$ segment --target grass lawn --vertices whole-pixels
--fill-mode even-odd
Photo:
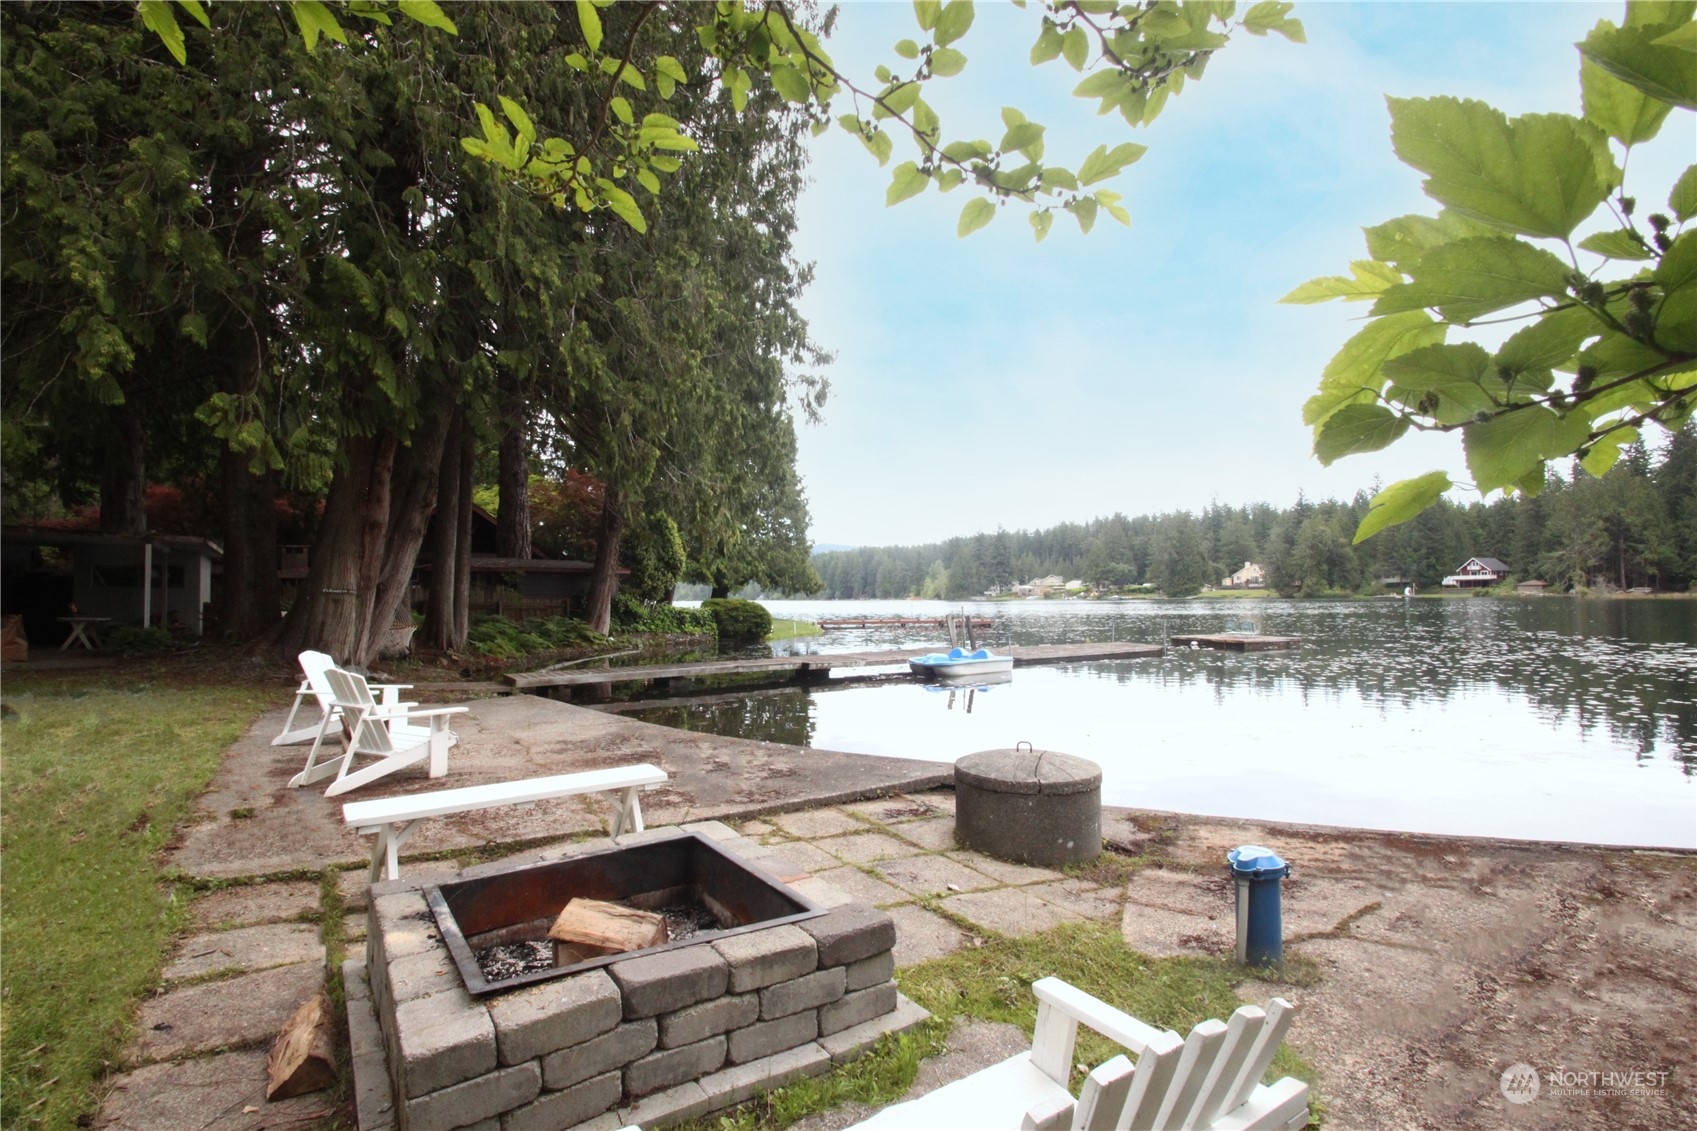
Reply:
[[[120,690],[108,671],[62,680],[7,673],[0,770],[0,853],[4,862],[4,900],[0,907],[0,943],[5,959],[0,978],[0,1126],[70,1128],[98,1102],[97,1081],[124,1046],[136,1002],[156,985],[170,938],[183,924],[187,897],[162,880],[158,855],[215,773],[221,753],[278,694],[268,686],[172,686],[134,682]]]
[[[1194,1024],[1209,1017],[1225,1019],[1241,1002],[1233,987],[1251,974],[1228,962],[1209,958],[1149,958],[1127,948],[1116,928],[1097,924],[1077,924],[1022,938],[993,937],[975,947],[907,969],[896,976],[902,992],[932,1013],[934,1018],[907,1035],[885,1039],[872,1053],[826,1076],[777,1089],[724,1116],[714,1116],[690,1125],[700,1131],[777,1131],[807,1115],[848,1101],[880,1106],[895,1101],[911,1086],[921,1059],[941,1052],[945,1035],[958,1016],[1018,1024],[1029,1035],[1035,1024],[1037,1004],[1029,986],[1044,977],[1056,976],[1152,1024],[1186,1035]],[[1123,1050],[1081,1026],[1074,1061],[1094,1067]],[[1265,1079],[1293,1075],[1314,1085],[1315,1072],[1287,1043],[1278,1053]],[[1083,1075],[1075,1071],[1072,1090],[1077,1093]],[[1322,1105],[1316,1096],[1312,1107],[1318,1115]]]

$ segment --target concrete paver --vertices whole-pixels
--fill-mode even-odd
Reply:
[[[873,821],[886,825],[933,818],[953,814],[952,793],[949,797],[951,804],[945,805],[939,802],[936,794],[907,794],[848,804],[842,808],[859,814]]]
[[[1006,935],[1017,936],[1038,933],[1068,922],[1080,921],[1082,916],[1042,899],[1023,888],[1005,888],[997,890],[954,895],[941,901],[941,906],[991,931]]]
[[[952,849],[956,847],[955,834],[955,823],[953,817],[941,817],[932,819],[906,822],[888,827],[894,835],[917,844],[926,849],[935,850]]]
[[[214,972],[237,969],[251,971],[302,962],[323,962],[324,950],[316,923],[275,923],[188,936],[181,939],[162,975],[169,981],[180,981],[203,976]]]
[[[1019,885],[1063,880],[1063,874],[1046,868],[1004,861],[974,851],[962,849],[945,853],[949,858],[991,877],[1004,884]]]
[[[866,830],[867,825],[853,817],[833,808],[824,808],[782,813],[769,818],[770,822],[787,835],[794,837],[813,839]]]
[[[320,897],[319,884],[312,881],[289,881],[277,883],[233,886],[208,893],[196,899],[189,910],[192,927],[204,930],[297,920],[318,910]]]
[[[1076,881],[1055,881],[1048,883],[1028,886],[1019,889],[1087,919],[1110,921],[1118,919],[1121,905],[1120,893],[1116,890],[1093,888]]]
[[[137,1040],[129,1051],[128,1061],[139,1064],[228,1047],[239,1047],[264,1042],[269,1043],[295,1010],[322,987],[323,965],[302,963],[185,987],[145,1001],[139,1011]]]
[[[199,1131],[216,1128],[244,1131],[311,1126],[334,1110],[326,1092],[320,1091],[273,1102],[266,1101],[266,1049],[247,1049],[179,1062],[151,1065],[115,1077],[95,1126],[106,1131]]]
[[[838,836],[817,842],[818,846],[846,863],[868,863],[879,860],[912,856],[925,850],[882,832],[865,832],[843,836]]]
[[[945,856],[938,854],[883,861],[875,865],[873,869],[893,884],[916,895],[946,894],[951,891],[975,891],[998,886],[997,881]]]
[[[866,873],[855,867],[844,865],[817,874],[819,879],[840,889],[857,900],[880,906],[909,901],[913,897],[910,893]]]
[[[889,907],[886,912],[895,923],[897,934],[894,956],[898,970],[934,958],[953,953],[969,943],[969,935],[947,919],[912,903]]]

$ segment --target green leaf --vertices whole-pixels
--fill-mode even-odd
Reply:
[[[1437,308],[1444,319],[1460,323],[1540,297],[1559,298],[1565,296],[1570,268],[1552,253],[1515,239],[1500,237],[1475,237],[1444,244],[1428,251],[1408,269],[1414,281],[1388,287],[1372,308],[1375,315],[1431,307]]]
[[[1374,259],[1405,268],[1433,247],[1468,237],[1496,235],[1495,230],[1450,210],[1445,209],[1435,218],[1413,215],[1402,216],[1373,227],[1364,228],[1369,253]]]
[[[300,30],[309,53],[315,50],[320,34],[336,42],[345,44],[347,40],[346,34],[328,7],[319,0],[290,0],[290,8]]]
[[[1053,211],[1045,210],[1035,211],[1029,214],[1029,221],[1034,230],[1035,242],[1041,243],[1048,234],[1052,226],[1053,220]]]
[[[1664,296],[1658,309],[1654,339],[1663,348],[1685,352],[1697,350],[1697,229],[1680,235],[1664,255],[1653,276],[1664,288]]]
[[[1123,73],[1116,69],[1099,70],[1088,76],[1075,87],[1072,93],[1075,97],[1086,98],[1103,98],[1105,110],[1118,103],[1118,99],[1129,91],[1129,81]]]
[[[1041,175],[1042,186],[1046,189],[1058,189],[1075,192],[1081,188],[1075,175],[1069,170],[1057,166],[1045,167]]]
[[[1635,428],[1627,427],[1611,431],[1596,440],[1579,462],[1592,477],[1601,478],[1618,460],[1622,447],[1637,441],[1640,432]]]
[[[1341,408],[1323,423],[1317,433],[1314,444],[1314,454],[1322,464],[1328,466],[1344,455],[1381,449],[1394,442],[1408,431],[1409,422],[1380,404],[1350,404]]]
[[[639,234],[647,232],[647,223],[635,199],[630,194],[606,179],[597,179],[596,184],[600,189],[609,208]]]
[[[144,26],[155,33],[166,48],[179,64],[186,64],[186,40],[171,5],[164,0],[139,0],[138,9]],[[309,51],[316,41],[316,33],[312,34],[308,43]],[[302,30],[305,35],[307,30],[303,24]]]
[[[1111,217],[1125,226],[1131,227],[1131,220],[1129,213],[1119,202],[1122,198],[1120,194],[1105,190],[1099,190],[1094,194],[1097,202]]]
[[[1374,297],[1388,287],[1403,283],[1403,274],[1388,265],[1372,260],[1360,260],[1351,263],[1352,277],[1334,276],[1316,278],[1300,285],[1278,301],[1285,304],[1313,304],[1340,297],[1351,301]]]
[[[1091,231],[1097,217],[1098,205],[1094,198],[1087,197],[1077,200],[1066,206],[1068,211],[1074,215],[1082,233],[1087,234]]]
[[[1658,37],[1652,41],[1655,46],[1669,47],[1690,52],[1697,52],[1697,23],[1688,23],[1673,31]]]
[[[909,161],[897,166],[893,173],[891,183],[886,193],[886,207],[892,206],[923,192],[930,182],[927,174],[919,170],[915,162]]]
[[[1078,171],[1078,181],[1086,186],[1117,175],[1127,166],[1138,160],[1147,151],[1147,147],[1134,143],[1126,142],[1115,146],[1111,151],[1104,145],[1100,145],[1088,155]]]
[[[916,82],[908,82],[890,87],[881,93],[874,107],[874,118],[882,119],[903,114],[910,110],[918,99],[921,92],[921,85]]]
[[[1636,232],[1630,229],[1620,229],[1595,233],[1576,244],[1579,248],[1611,259],[1629,261],[1646,260],[1654,258],[1655,253]]]
[[[1001,116],[1005,127],[1011,128],[1027,120],[1023,113],[1013,106],[1004,106],[1001,111]]]
[[[1681,222],[1687,221],[1697,214],[1697,163],[1687,167],[1675,183],[1669,198],[1669,207]]]
[[[911,60],[918,59],[920,52],[919,46],[914,40],[905,38],[894,44],[894,49],[897,55],[903,58]]]
[[[1581,59],[1582,100],[1586,119],[1623,144],[1629,146],[1653,138],[1672,109],[1667,102],[1652,98],[1633,86],[1613,76],[1589,59]]]
[[[635,172],[638,182],[653,195],[658,195],[661,190],[661,183],[658,177],[650,168],[638,168]]]
[[[1031,50],[1029,58],[1030,65],[1035,66],[1045,63],[1059,56],[1062,46],[1062,38],[1055,25],[1051,20],[1045,19],[1038,37]]]
[[[1570,306],[1546,313],[1537,320],[1511,335],[1498,350],[1494,360],[1496,364],[1514,374],[1547,371],[1566,364],[1573,359],[1587,339],[1599,335],[1603,328],[1595,315],[1584,307]]]
[[[1380,368],[1387,360],[1423,346],[1442,342],[1447,328],[1422,311],[1413,311],[1375,318],[1348,340],[1327,365],[1322,375],[1319,393],[1308,401],[1304,408],[1304,422],[1312,426],[1320,424],[1343,405],[1362,398],[1370,399],[1384,386]]]
[[[966,34],[973,24],[975,13],[975,8],[972,0],[950,0],[943,7],[932,30],[935,44],[941,47],[956,41]]]
[[[521,105],[505,95],[497,95],[506,117],[514,126],[521,138],[521,148],[526,147],[536,136],[535,126]],[[625,121],[629,122],[627,102]],[[614,102],[622,102],[622,99],[615,99]]]
[[[886,165],[893,151],[893,143],[888,134],[879,131],[868,136],[864,134],[858,134],[866,148],[875,156],[880,166]]]
[[[1578,47],[1584,56],[1612,75],[1654,98],[1688,109],[1697,109],[1697,55],[1676,46],[1664,46],[1653,43],[1665,33],[1662,27],[1631,26],[1618,28],[1602,20]]]
[[[988,157],[993,150],[987,141],[953,141],[944,146],[942,150],[944,156],[951,160],[963,162],[978,158]]]
[[[967,203],[961,212],[957,226],[957,238],[963,238],[989,224],[994,217],[996,209],[989,199],[982,197],[976,197]]]
[[[575,0],[576,13],[585,42],[590,51],[599,51],[603,39],[603,27],[599,13],[589,0]]]
[[[1278,0],[1263,0],[1251,7],[1244,17],[1244,29],[1253,34],[1263,36],[1270,31],[1276,31],[1292,42],[1306,43],[1305,32],[1299,20],[1288,18],[1295,4]]]
[[[1590,433],[1590,420],[1579,413],[1564,416],[1541,406],[1530,406],[1515,411],[1505,412],[1485,422],[1467,425],[1463,430],[1463,443],[1469,468],[1480,493],[1515,486],[1545,460],[1571,455]]]
[[[1088,37],[1083,27],[1075,24],[1061,38],[1061,53],[1072,68],[1076,71],[1082,71],[1086,63],[1088,54]]]
[[[1359,525],[1353,539],[1357,545],[1381,530],[1410,520],[1434,504],[1452,485],[1448,475],[1440,470],[1418,477],[1397,482],[1378,493],[1370,502],[1370,509]]]
[[[1591,215],[1620,179],[1603,133],[1589,123],[1561,114],[1525,115],[1511,121],[1502,112],[1479,101],[1440,97],[1427,99],[1387,99],[1391,111],[1393,147],[1401,160],[1429,176],[1423,187],[1429,196],[1469,217],[1498,228],[1534,236],[1566,238],[1581,221]]]
[[[211,25],[209,14],[201,0],[176,0],[178,6],[190,14],[202,27],[210,29]]]
[[[1039,124],[1031,122],[1022,122],[1009,129],[1005,134],[999,147],[1000,151],[1004,153],[1016,151],[1022,153],[1032,160],[1039,160],[1042,155],[1045,128]]]
[[[925,31],[930,31],[936,26],[942,7],[941,0],[915,0],[913,5],[918,26]]]
[[[674,57],[667,55],[656,56],[653,65],[654,69],[657,74],[666,76],[680,83],[687,82],[688,76],[680,62]]]
[[[1386,362],[1381,370],[1390,384],[1386,395],[1443,425],[1463,424],[1478,413],[1499,408],[1507,387],[1492,371],[1490,355],[1474,342],[1425,346]],[[1436,407],[1429,406],[1429,394],[1437,397]]]
[[[434,0],[399,0],[397,7],[402,14],[421,24],[444,31],[452,35],[457,35],[457,25],[445,14]]]
[[[808,77],[800,68],[784,63],[775,63],[771,69],[770,76],[774,88],[787,102],[804,103],[808,101],[811,95],[811,85]]]
[[[968,60],[964,53],[954,48],[944,47],[933,51],[930,60],[931,74],[937,77],[952,77],[962,72]]]

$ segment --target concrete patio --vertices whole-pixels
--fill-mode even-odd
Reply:
[[[897,971],[1001,934],[1024,934],[1083,920],[1118,924],[1129,946],[1152,955],[1228,955],[1233,940],[1232,897],[1223,855],[1237,843],[1267,843],[1295,865],[1284,892],[1287,950],[1298,985],[1245,982],[1239,992],[1251,1002],[1284,995],[1303,1009],[1290,1041],[1318,1068],[1329,1127],[1670,1127],[1697,1105],[1688,1066],[1697,1061],[1690,969],[1697,968],[1697,858],[1687,854],[1543,846],[1263,824],[1126,810],[1105,811],[1104,836],[1117,853],[1069,874],[1006,863],[955,847],[949,767],[688,734],[541,699],[476,701],[444,782],[411,770],[352,796],[378,796],[641,761],[666,768],[672,781],[646,798],[650,826],[689,823],[727,842],[826,904],[857,900],[885,909],[897,923]],[[285,1019],[325,979],[325,936],[341,939],[356,962],[367,927],[366,846],[339,825],[339,800],[285,787],[306,748],[268,746],[283,714],[265,715],[233,748],[170,861],[187,875],[228,884],[195,900],[190,931],[180,938],[95,1125],[136,1131],[310,1126],[336,1111],[324,1092],[268,1105],[263,1098],[265,1050]],[[447,876],[465,860],[553,852],[564,842],[596,837],[604,817],[598,802],[580,798],[438,820],[408,846],[416,855],[459,854],[405,864],[404,882]],[[1552,1096],[1525,1106],[1507,1105],[1497,1086],[1502,1070],[1519,1061],[1543,1070],[1633,1067],[1672,1071],[1659,1092],[1624,1097]],[[1013,1052],[1023,1039],[1009,1026],[957,1026],[949,1054],[924,1067],[915,1090],[936,1086]],[[390,1110],[356,1023],[352,1060],[367,1059],[357,1100],[361,1127],[384,1128]],[[832,1131],[866,1114],[845,1109],[808,1118],[803,1131]]]

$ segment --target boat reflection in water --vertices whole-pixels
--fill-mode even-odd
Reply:
[[[981,693],[988,694],[993,686],[1012,683],[1012,670],[996,672],[979,672],[966,676],[938,676],[932,681],[921,685],[926,692],[936,694],[947,694],[946,709],[953,710],[959,700],[966,714],[971,714],[976,696]]]

